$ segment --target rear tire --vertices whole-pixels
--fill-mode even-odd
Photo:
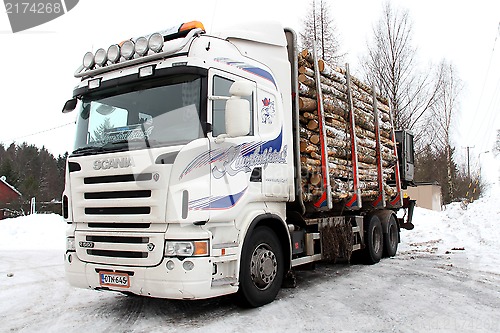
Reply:
[[[392,257],[396,255],[398,247],[399,239],[399,232],[397,224],[394,215],[391,215],[389,219],[387,229],[388,227],[388,233],[384,235],[384,257]]]
[[[383,252],[383,236],[382,225],[379,219],[376,215],[372,215],[369,219],[368,226],[366,230],[365,246],[366,245],[364,256],[365,262],[367,264],[374,264],[379,262],[382,256]]]
[[[274,231],[267,227],[257,227],[252,233],[243,246],[241,259],[238,296],[239,302],[242,306],[249,307],[258,307],[272,302],[276,297],[281,287],[284,275],[284,257],[280,242]]]

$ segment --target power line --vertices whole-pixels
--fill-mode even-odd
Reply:
[[[484,150],[485,146],[487,143],[485,139],[489,135],[495,125],[498,113],[498,108],[500,105],[500,79],[499,79],[494,90],[492,92],[492,96],[489,104],[486,109],[486,115],[483,117],[478,117],[481,119],[480,124],[474,136],[475,142],[478,138],[482,139],[481,144],[480,150]]]
[[[493,52],[494,52],[496,44],[497,39],[500,34],[500,23],[499,21],[498,27],[498,31],[496,36],[495,39],[493,47]]]
[[[40,131],[22,136],[14,138],[10,140],[5,140],[8,141],[15,141],[24,138],[44,133],[58,129],[69,125],[75,124],[75,122],[74,121],[61,125],[51,128]]]
[[[483,99],[487,83],[490,76],[490,70],[498,38],[500,35],[500,22],[498,28],[493,45],[483,83],[481,89],[480,96],[477,102],[475,113],[475,123],[479,126],[470,126],[466,136],[474,142],[480,142],[479,147],[481,151],[486,149],[488,143],[488,139],[490,136],[496,121],[498,113],[496,111],[500,105],[500,98],[499,94],[500,90],[500,79],[498,80],[494,89],[491,93],[491,98],[487,107],[486,106]],[[479,115],[479,111],[482,104],[486,107],[482,113],[484,116]],[[474,134],[470,132],[474,130]]]

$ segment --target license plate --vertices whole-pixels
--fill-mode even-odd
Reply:
[[[130,282],[129,275],[125,273],[105,272],[100,272],[99,275],[100,285],[103,286],[113,286],[118,287],[129,288],[130,286]]]

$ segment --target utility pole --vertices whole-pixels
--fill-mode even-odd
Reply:
[[[476,146],[468,146],[466,147],[467,151],[467,162],[468,174],[469,182],[471,181],[470,170],[470,148],[474,148]]]

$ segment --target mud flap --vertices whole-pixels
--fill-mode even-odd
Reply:
[[[404,219],[398,219],[399,221],[400,228],[407,229],[405,230],[410,230],[414,229],[414,225],[412,223],[413,214],[414,208],[416,204],[416,200],[409,200],[408,205],[408,214],[406,222],[404,222]]]
[[[297,284],[295,272],[293,270],[289,270],[285,276],[282,283],[282,288],[296,288]]]

